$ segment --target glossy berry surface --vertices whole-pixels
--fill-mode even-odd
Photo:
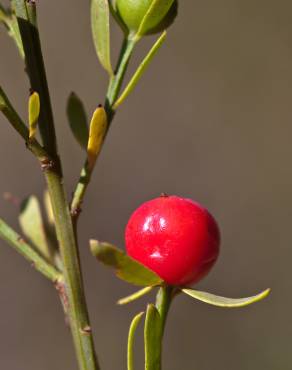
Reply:
[[[192,200],[175,196],[161,196],[161,197],[151,200],[141,205],[131,216],[126,227],[125,238],[127,252],[130,256],[158,274],[164,281],[170,285],[177,286],[186,286],[197,282],[203,278],[210,270],[217,259],[219,253],[220,235],[218,227],[216,222],[210,213],[203,207]]]

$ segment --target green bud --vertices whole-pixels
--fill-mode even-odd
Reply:
[[[141,36],[158,33],[164,30],[172,24],[177,14],[178,2],[177,0],[116,0],[115,6],[117,15],[128,30],[131,33]]]

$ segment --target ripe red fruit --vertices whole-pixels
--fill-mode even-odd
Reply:
[[[199,281],[208,273],[215,262],[219,253],[220,235],[218,227],[216,222],[210,213],[200,205],[192,200],[175,196],[161,196],[161,197],[151,200],[141,205],[131,216],[126,227],[125,238],[127,252],[130,256],[158,274],[160,277],[170,285],[179,286],[185,286]]]

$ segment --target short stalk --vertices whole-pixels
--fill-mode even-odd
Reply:
[[[162,286],[159,290],[156,297],[156,307],[160,315],[161,319],[161,336],[163,337],[166,321],[169,310],[173,295],[173,288],[168,286]]]

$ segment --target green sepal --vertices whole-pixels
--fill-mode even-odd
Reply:
[[[127,370],[134,370],[134,339],[137,328],[144,314],[144,312],[141,312],[135,316],[131,323],[129,330],[128,338],[127,355]]]
[[[109,74],[111,77],[113,74],[110,53],[110,28],[109,19],[110,13],[108,0],[91,0],[91,24],[93,39],[97,55],[102,66]]]
[[[126,297],[122,298],[117,301],[117,304],[122,305],[128,304],[142,297],[150,292],[153,288],[153,287],[149,286],[151,287],[146,287]]]
[[[145,370],[160,369],[161,367],[160,361],[161,345],[161,318],[159,313],[157,309],[153,304],[148,304],[147,308],[144,331],[145,358]]]
[[[107,243],[101,243],[95,240],[90,240],[90,246],[92,254],[101,262],[106,265],[115,269],[117,277],[129,283],[139,286],[155,286],[161,284],[162,282],[161,278],[158,275],[130,257],[125,253],[119,249]]]
[[[266,290],[254,296],[243,298],[236,298],[238,299],[224,297],[205,292],[189,289],[182,289],[181,291],[186,294],[196,299],[205,303],[219,307],[232,308],[237,308],[247,306],[251,304],[255,303],[267,297],[270,292],[270,289],[266,289]]]
[[[48,244],[44,224],[38,199],[33,194],[26,199],[22,202],[21,207],[19,218],[19,223],[23,233],[33,244],[35,247],[41,254],[44,257],[48,260],[51,260],[52,254]]]
[[[70,127],[73,134],[75,138],[81,147],[86,150],[89,136],[89,132],[87,119],[87,115],[85,109],[81,100],[73,91],[69,97],[67,103],[67,115]]]
[[[114,104],[112,109],[116,110],[124,101],[134,89],[143,75],[152,60],[162,45],[166,38],[167,33],[164,31],[152,47],[151,49],[139,66],[128,84],[123,91],[120,96]]]

